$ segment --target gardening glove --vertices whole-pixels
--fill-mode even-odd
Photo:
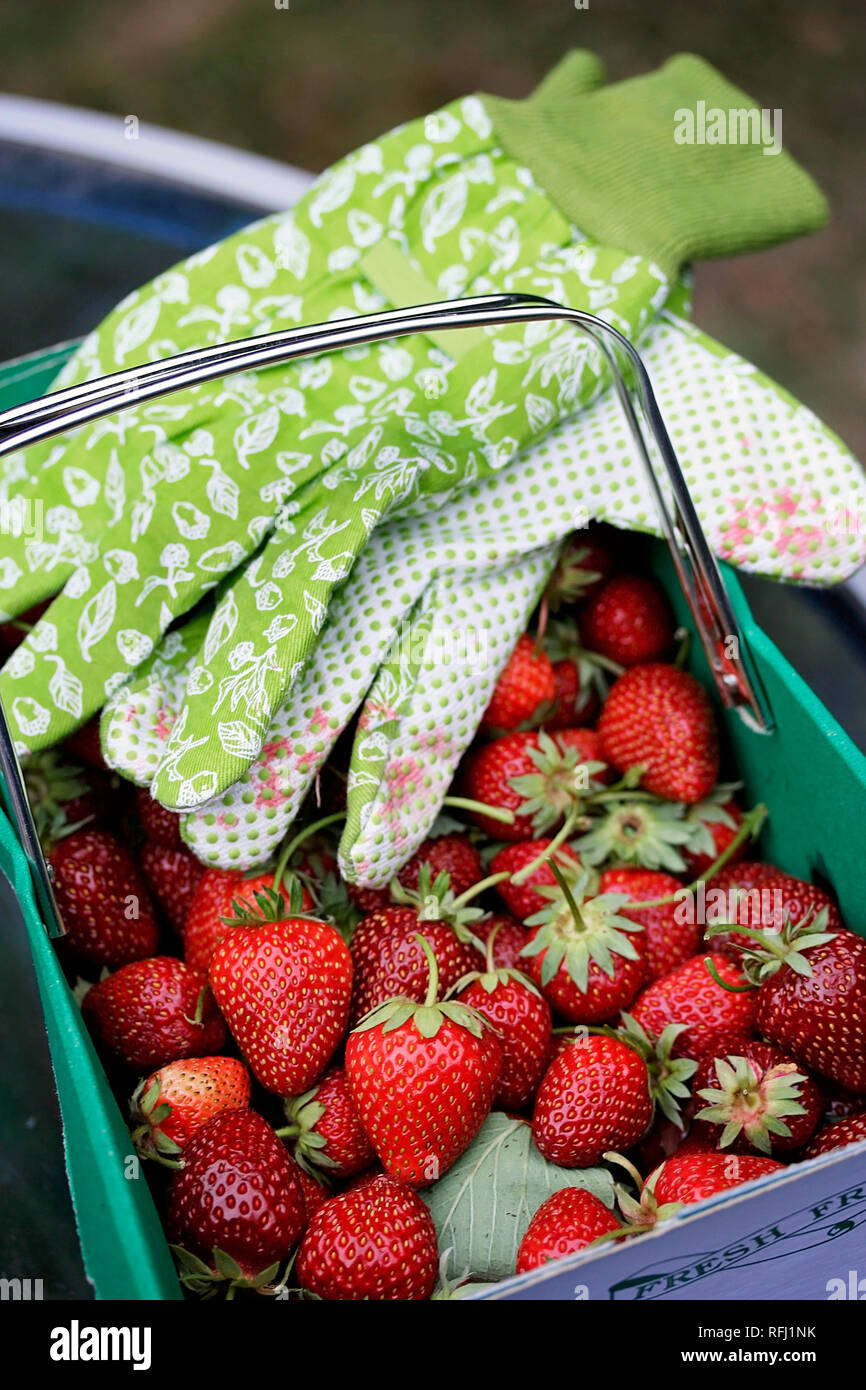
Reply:
[[[131,677],[169,625],[231,573],[152,786],[158,799],[175,808],[191,785],[200,803],[222,793],[246,771],[317,642],[333,593],[384,516],[444,505],[468,484],[497,472],[558,422],[591,402],[606,379],[595,352],[571,325],[514,326],[404,340],[238,377],[130,410],[14,461],[45,502],[45,536],[18,541],[5,567],[6,612],[17,615],[67,579],[64,591],[0,677],[0,687],[21,752],[42,747],[65,735]],[[270,219],[189,261],[125,302],[82,349],[77,378],[233,336],[449,295],[507,290],[539,293],[601,314],[635,341],[666,300],[679,259],[764,245],[821,223],[824,201],[783,152],[768,161],[755,146],[679,147],[672,140],[673,111],[703,99],[730,108],[745,100],[699,59],[680,58],[648,77],[588,93],[586,54],[559,68],[527,104],[470,97],[359,150],[319,180],[290,217]],[[645,199],[622,198],[622,188],[642,187],[650,169],[654,179]],[[576,230],[574,187],[583,190],[587,209]],[[187,771],[179,778],[174,759],[182,742]]]
[[[350,761],[347,818],[340,849],[340,868],[346,878],[372,887],[386,883],[429,832],[462,754],[472,740],[496,680],[537,603],[563,540],[591,514],[618,526],[661,534],[652,495],[615,401],[606,393],[574,423],[560,426],[541,444],[490,479],[466,488],[459,507],[431,516],[395,520],[378,529],[333,604],[317,650],[272,725],[261,753],[236,786],[182,818],[182,834],[200,859],[224,867],[257,867],[273,856],[339,737],[366,695]],[[688,288],[682,284],[648,335],[644,354],[705,531],[716,553],[754,572],[824,582],[844,578],[866,558],[866,538],[836,525],[837,497],[845,496],[859,515],[866,506],[866,490],[857,464],[811,412],[792,403],[780,387],[687,323]],[[180,651],[180,634],[172,632],[177,664],[156,669],[113,696],[103,717],[103,743],[111,766],[144,785],[151,780],[195,665],[198,634]]]

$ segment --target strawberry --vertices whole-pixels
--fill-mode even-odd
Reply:
[[[187,918],[200,881],[206,871],[198,859],[186,848],[171,848],[157,842],[146,840],[139,851],[139,866],[157,903],[174,931],[183,936]]]
[[[301,1188],[304,1202],[305,1219],[304,1224],[304,1230],[317,1211],[332,1195],[330,1189],[321,1181],[307,1172],[302,1167],[296,1166],[296,1176]]]
[[[546,1067],[551,1034],[551,1015],[547,1002],[528,978],[515,969],[497,969],[492,962],[497,933],[487,941],[487,956],[485,968],[471,973],[457,984],[453,993],[458,1001],[473,1008],[486,1019],[499,1035],[502,1043],[503,1061],[494,1103],[507,1110],[522,1110],[534,1096]]]
[[[866,940],[845,928],[828,931],[829,909],[825,907],[815,916],[794,926],[789,920],[781,931],[751,931],[751,945],[742,951],[746,973],[757,986],[757,1026],[760,1033],[798,1062],[853,1092],[866,1095]],[[720,927],[710,927],[708,935],[715,936]]]
[[[660,659],[670,651],[674,641],[675,624],[670,605],[664,593],[652,579],[632,574],[619,574],[609,578],[600,590],[585,603],[580,616],[580,634],[586,648],[626,668]]]
[[[346,1042],[346,1069],[351,1093],[361,1121],[386,1171],[416,1186],[426,1185],[445,1173],[472,1141],[492,1105],[502,1067],[503,1054],[499,1038],[484,1018],[474,1010],[454,1001],[437,1003],[439,987],[437,959],[424,937],[419,937],[429,968],[428,988],[422,1004],[406,998],[394,998],[368,1014]]]
[[[543,604],[553,612],[586,599],[599,590],[616,565],[608,533],[598,526],[591,525],[585,530],[576,532],[565,542],[545,591]]]
[[[158,944],[158,927],[144,880],[128,850],[106,830],[86,828],[73,831],[55,845],[48,856],[54,877],[54,892],[66,932],[65,941],[90,964],[115,967],[152,955]]]
[[[588,1246],[599,1237],[620,1230],[622,1225],[600,1199],[588,1191],[578,1187],[566,1187],[548,1197],[534,1213],[518,1250],[516,1273],[521,1274],[546,1265],[550,1261],[562,1258]]]
[[[727,786],[720,786],[706,799],[692,806],[687,813],[686,822],[693,830],[693,836],[682,851],[690,881],[700,878],[733,841],[743,821],[743,812],[730,794],[733,789]],[[745,840],[734,851],[727,867],[734,864],[745,856],[748,846]]]
[[[585,1167],[597,1163],[606,1151],[628,1148],[641,1138],[652,1120],[653,1108],[646,1062],[630,1047],[618,1039],[605,1036],[589,1036],[565,1048],[547,1070],[538,1089],[532,1121],[533,1138],[543,1157],[562,1167]]]
[[[248,1072],[242,1063],[233,1057],[191,1057],[173,1061],[154,1072],[138,1085],[130,1103],[136,1149],[145,1156],[170,1157],[180,1154],[195,1132],[216,1115],[225,1111],[247,1109],[250,1097],[250,1081]]]
[[[539,867],[516,882],[511,878],[496,885],[496,890],[511,913],[525,921],[545,905],[545,900],[537,890],[543,886],[556,887],[556,879],[547,859]],[[553,842],[549,837],[505,846],[495,854],[490,862],[491,874],[506,872],[513,876],[518,874],[546,854]],[[560,865],[580,869],[580,861],[568,845],[563,844],[555,850],[553,856]]]
[[[299,915],[300,893],[295,885],[292,904],[270,888],[256,894],[256,909],[243,908],[230,925],[237,927],[220,942],[211,959],[209,976],[214,995],[234,1037],[258,1082],[268,1089],[286,1097],[303,1093],[323,1072],[347,1029],[352,985],[352,960],[345,942],[333,926],[315,918]]]
[[[148,840],[171,849],[179,849],[183,847],[180,829],[180,815],[166,808],[154,800],[147,788],[137,787],[135,794],[136,809],[145,836]]]
[[[816,1083],[798,1070],[797,1065],[778,1049],[767,1043],[752,1041],[743,1046],[741,1055],[704,1059],[700,1064],[693,1083],[695,1097],[707,1103],[695,1116],[695,1131],[708,1133],[716,1148],[736,1153],[776,1154],[800,1148],[814,1132],[822,1112],[822,1099]]]
[[[329,1199],[314,1214],[300,1244],[295,1269],[301,1287],[325,1300],[421,1301],[431,1298],[438,1271],[438,1252],[435,1228],[425,1203],[412,1188],[388,1175],[380,1175],[361,1187]]]
[[[212,1055],[221,1051],[226,1039],[225,1026],[205,981],[174,957],[156,956],[126,965],[88,990],[82,1003],[82,1013],[95,1035],[127,1065],[141,1072],[151,1072],[179,1059]]]
[[[65,758],[60,750],[53,748],[27,757],[21,764],[27,797],[35,822],[38,835],[45,849],[50,850],[51,845],[73,830],[88,824],[92,828],[101,827],[112,814],[112,790],[109,777],[93,769],[84,769]]]
[[[644,1188],[649,1189],[659,1205],[677,1202],[691,1204],[769,1173],[783,1170],[782,1164],[770,1158],[754,1155],[741,1156],[718,1153],[677,1153],[666,1161],[647,1178]]]
[[[304,1198],[295,1166],[266,1120],[251,1110],[237,1110],[217,1115],[197,1130],[186,1147],[183,1166],[174,1174],[168,1198],[166,1224],[170,1240],[184,1247],[176,1250],[183,1284],[196,1291],[204,1291],[217,1279],[228,1280],[233,1287],[273,1283],[301,1233],[305,1220]]]
[[[411,893],[419,893],[420,873],[423,865],[427,864],[429,881],[433,883],[441,872],[448,875],[450,889],[456,897],[466,892],[482,879],[484,872],[480,856],[477,850],[465,835],[453,833],[427,839],[398,873],[397,878],[400,885]]]
[[[803,1151],[802,1158],[809,1159],[866,1140],[866,1111],[838,1120],[822,1129]]]
[[[515,842],[530,839],[561,822],[568,815],[575,817],[586,792],[598,789],[597,774],[605,770],[597,756],[599,739],[591,729],[562,730],[552,737],[544,732],[515,732],[494,740],[470,755],[463,764],[463,782],[468,796],[475,801],[515,812],[513,824],[498,823],[482,812],[469,811],[470,818],[492,838]]]
[[[592,684],[583,679],[580,664],[574,658],[564,657],[552,663],[554,691],[551,709],[543,718],[542,723],[549,732],[590,724],[595,718],[599,708],[598,694]]]
[[[631,1007],[632,1016],[651,1034],[658,1035],[670,1023],[685,1024],[685,1031],[677,1038],[673,1055],[690,1057],[699,1062],[705,1057],[741,1053],[743,1044],[754,1035],[757,1001],[752,992],[734,993],[724,986],[743,987],[743,973],[730,961],[721,956],[711,957],[713,966],[725,985],[721,985],[709,974],[702,956],[694,956],[643,990]]]
[[[280,1137],[292,1142],[294,1158],[300,1167],[313,1174],[321,1170],[331,1179],[338,1180],[350,1177],[375,1164],[376,1155],[362,1127],[349,1091],[345,1070],[335,1066],[325,1074],[317,1085],[303,1095],[283,1102],[288,1125],[277,1131]]]
[[[779,932],[787,921],[796,926],[823,909],[827,911],[828,929],[838,930],[843,924],[838,908],[821,888],[792,876],[768,863],[745,861],[723,866],[707,886],[705,894],[707,924],[735,923],[744,927]],[[715,947],[737,959],[754,943],[745,932],[714,933],[713,939]]]
[[[716,784],[719,761],[718,737],[713,710],[705,690],[693,676],[671,665],[652,663],[629,668],[613,685],[597,725],[605,760],[624,772],[642,765],[644,769],[640,787],[668,799],[691,803],[707,798]]]
[[[421,1003],[426,993],[428,976],[424,954],[418,942],[417,933],[422,928],[436,956],[441,997],[479,962],[479,953],[471,936],[472,924],[482,915],[480,909],[458,908],[446,874],[440,874],[431,882],[429,869],[422,864],[419,874],[419,891],[417,895],[405,895],[408,902],[383,908],[363,918],[353,932],[350,945],[354,970],[354,984],[350,1019],[352,1027],[371,1009],[398,995]]]
[[[510,732],[535,720],[541,708],[551,703],[555,694],[555,685],[552,665],[546,653],[527,632],[522,635],[497,681],[487,708],[480,722],[480,730]]]
[[[480,919],[472,924],[472,933],[485,950],[492,933],[496,932],[493,948],[493,964],[495,968],[515,968],[521,964],[520,958],[523,947],[527,944],[528,936],[527,930],[521,922],[505,913],[493,913]]]
[[[622,915],[641,924],[643,928],[649,982],[668,974],[695,954],[700,945],[702,927],[687,918],[695,914],[683,911],[688,902],[677,901],[640,910],[622,907]],[[630,902],[671,897],[681,892],[682,886],[679,881],[668,874],[635,868],[624,867],[605,870],[600,879],[599,888],[600,893],[625,894]]]
[[[216,946],[228,935],[230,929],[224,920],[235,918],[235,903],[250,908],[254,907],[256,893],[273,888],[275,874],[272,869],[246,878],[240,871],[209,868],[203,873],[188,909],[184,931],[184,950],[186,962],[192,969],[206,975]],[[309,892],[303,888],[302,908],[307,911],[313,906]],[[286,875],[285,896],[290,892],[290,875]]]
[[[528,973],[553,1008],[562,1017],[573,1023],[602,1023],[612,1019],[631,1003],[647,976],[646,950],[642,926],[620,914],[620,907],[629,900],[622,894],[587,895],[588,876],[565,872],[554,864],[557,887],[537,890],[548,899],[548,905],[528,919],[527,925],[533,929],[522,953]]]

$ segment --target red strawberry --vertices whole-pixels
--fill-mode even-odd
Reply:
[[[688,921],[696,914],[687,911],[687,900],[639,910],[622,907],[621,914],[643,925],[649,982],[661,978],[693,956],[699,947],[703,929],[694,921]],[[599,882],[599,892],[626,894],[629,901],[652,900],[673,896],[681,892],[682,884],[669,874],[642,869],[624,867],[605,870]]]
[[[585,600],[598,591],[614,568],[615,560],[611,534],[602,527],[591,524],[588,528],[574,533],[564,545],[545,591],[544,604],[553,612]]]
[[[428,989],[422,1005],[405,998],[391,1000],[370,1013],[346,1042],[346,1068],[350,1089],[361,1121],[386,1171],[416,1186],[426,1185],[440,1177],[471,1143],[491,1107],[502,1067],[503,1054],[499,1038],[481,1015],[457,1001],[437,1003],[439,985],[436,958],[430,946],[421,938],[429,969]]]
[[[685,1031],[678,1037],[673,1050],[674,1056],[689,1057],[699,1061],[706,1057],[741,1053],[742,1047],[754,1035],[757,1001],[753,992],[733,993],[717,983],[708,972],[702,956],[695,956],[644,989],[630,1009],[631,1014],[649,1033],[658,1036],[667,1025],[672,1023],[685,1025]],[[727,986],[743,987],[742,972],[730,961],[720,955],[711,958],[715,969]]]
[[[708,926],[731,922],[754,929],[780,932],[787,920],[796,926],[823,909],[827,909],[827,922],[829,930],[838,930],[843,924],[838,908],[821,888],[792,876],[768,863],[745,861],[724,866],[705,887],[705,915]],[[755,942],[745,933],[713,933],[714,946],[738,959]]]
[[[823,1128],[803,1151],[802,1158],[809,1159],[866,1140],[866,1112],[862,1112],[839,1120]]]
[[[665,594],[652,579],[630,574],[621,574],[610,577],[603,586],[583,607],[580,618],[580,634],[586,648],[624,667],[655,661],[667,654],[673,645],[675,625],[672,612]]]
[[[567,876],[557,867],[558,887],[538,890],[548,899],[548,906],[527,920],[533,930],[523,953],[527,973],[542,991],[552,1008],[569,1022],[591,1024],[608,1022],[629,1006],[646,978],[647,966],[643,927],[620,914],[619,909],[627,899],[621,893],[586,897],[587,876]]]
[[[147,840],[139,851],[139,865],[154,897],[174,931],[183,936],[187,918],[200,881],[206,871],[198,859],[186,848],[172,848]]]
[[[599,1237],[621,1229],[621,1224],[600,1199],[585,1189],[574,1187],[566,1187],[548,1197],[533,1215],[518,1251],[516,1273],[521,1274],[546,1265],[550,1261],[562,1258],[588,1246]]]
[[[797,1065],[775,1046],[757,1040],[743,1045],[741,1055],[703,1059],[693,1081],[694,1096],[704,1103],[695,1116],[695,1131],[705,1131],[718,1149],[736,1153],[776,1154],[800,1148],[814,1132],[822,1112],[822,1099],[816,1083],[798,1070]]]
[[[521,965],[521,953],[528,940],[528,932],[522,923],[505,913],[494,913],[480,919],[472,924],[472,932],[485,950],[492,931],[497,930],[493,948],[493,963],[495,968],[514,968]]]
[[[228,1057],[194,1057],[169,1063],[141,1081],[132,1098],[131,1109],[136,1146],[142,1154],[172,1157],[180,1153],[198,1129],[217,1114],[227,1111],[247,1109],[250,1096],[250,1080],[247,1070],[239,1060]]]
[[[660,663],[634,666],[614,683],[597,725],[605,759],[623,772],[643,765],[642,788],[674,801],[697,802],[709,796],[717,781],[719,759],[718,738],[714,714],[707,693],[693,676],[673,666]]]
[[[765,932],[765,944],[754,941],[743,955],[749,975],[760,984],[757,993],[757,1031],[801,1064],[823,1075],[850,1091],[866,1095],[866,940],[846,929],[827,931],[829,912],[825,907],[815,917],[798,925],[786,924],[782,931]]]
[[[572,658],[563,658],[553,663],[554,689],[553,703],[550,712],[542,719],[543,726],[550,732],[587,725],[593,722],[599,709],[599,697],[592,684],[582,681],[580,667]]]
[[[447,834],[425,840],[412,857],[398,873],[397,878],[402,887],[413,893],[419,892],[420,873],[423,865],[428,865],[429,882],[434,882],[440,873],[448,873],[450,889],[455,896],[462,895],[485,876],[479,852],[464,834]],[[389,901],[388,890],[382,890]]]
[[[332,1194],[329,1188],[325,1186],[324,1182],[308,1173],[299,1166],[296,1166],[296,1175],[303,1194],[305,1215],[304,1230],[315,1214],[325,1202],[329,1200]]]
[[[312,1218],[299,1247],[295,1270],[300,1286],[326,1300],[422,1301],[431,1298],[438,1271],[438,1253],[435,1227],[425,1203],[410,1187],[388,1175],[379,1175],[369,1182],[326,1201]]]
[[[553,737],[544,732],[516,732],[498,738],[471,754],[463,764],[463,781],[467,796],[476,801],[515,812],[513,824],[502,824],[479,812],[469,812],[470,818],[492,838],[514,842],[530,839],[561,822],[568,813],[575,814],[584,795],[599,785],[598,773],[604,771],[597,756],[598,740],[594,731],[583,729],[562,730]]]
[[[472,922],[482,914],[476,909],[458,911],[455,916],[449,909],[453,899],[444,876],[439,876],[431,886],[428,869],[422,867],[419,879],[419,901],[411,906],[391,905],[368,915],[359,922],[352,935],[350,947],[354,969],[354,982],[350,1021],[352,1027],[373,1008],[398,995],[421,1003],[426,993],[428,974],[424,953],[416,938],[423,922],[423,930],[436,956],[441,997],[479,962],[479,953],[471,939]],[[430,907],[423,900],[433,897],[439,900],[440,920],[432,920]]]
[[[136,809],[145,837],[153,842],[168,848],[179,849],[183,847],[180,829],[180,816],[154,800],[147,788],[139,787],[135,791]]]
[[[43,847],[48,848],[75,827],[87,824],[92,828],[104,825],[107,819],[114,817],[114,795],[110,777],[94,769],[84,769],[65,758],[60,750],[53,748],[27,757],[22,763],[22,771],[28,800]]]
[[[503,1051],[502,1066],[494,1103],[507,1110],[522,1110],[534,1096],[546,1067],[551,1034],[551,1015],[547,1002],[526,976],[513,969],[496,969],[492,963],[496,937],[491,943],[488,939],[486,968],[472,973],[458,984],[455,996],[459,1002],[470,1006],[487,1019],[501,1039]]]
[[[685,824],[695,826],[701,849],[696,838],[682,849],[682,853],[690,880],[698,879],[728,847],[737,835],[743,820],[743,812],[732,798],[720,800],[710,798],[691,807]],[[734,851],[728,863],[728,868],[744,857],[749,844],[745,841]]]
[[[550,660],[546,653],[529,634],[523,634],[520,638],[497,682],[489,704],[481,720],[480,728],[484,730],[512,731],[535,718],[541,707],[553,701],[555,693],[554,675]]]
[[[556,878],[547,860],[517,884],[511,878],[496,885],[496,890],[512,914],[524,921],[546,905],[547,901],[536,889],[543,886],[556,887]],[[552,843],[551,838],[540,838],[506,846],[494,855],[490,863],[491,875],[506,871],[511,875],[519,874],[547,851]],[[553,855],[559,865],[580,869],[580,860],[567,844],[562,844]]]
[[[158,943],[158,928],[144,880],[128,850],[106,830],[85,828],[71,833],[57,843],[48,856],[54,875],[54,892],[66,932],[65,941],[88,962],[96,965],[114,967],[152,955]]]
[[[89,989],[83,1000],[82,1012],[92,1030],[124,1063],[140,1072],[150,1072],[181,1058],[208,1056],[220,1052],[226,1041],[225,1026],[205,981],[174,957],[156,956],[126,965]]]
[[[694,1203],[772,1172],[783,1170],[783,1165],[773,1159],[754,1155],[742,1156],[718,1153],[677,1153],[652,1173],[644,1186],[650,1190],[659,1206],[677,1202]]]
[[[605,1036],[590,1036],[565,1048],[545,1073],[537,1094],[532,1123],[534,1143],[548,1161],[564,1167],[585,1167],[597,1163],[606,1151],[628,1149],[642,1137],[652,1120],[653,1108],[646,1063],[633,1049],[620,1040]]]
[[[169,1193],[166,1223],[170,1240],[183,1246],[188,1255],[178,1252],[184,1284],[199,1292],[217,1278],[226,1278],[236,1285],[257,1281],[275,1283],[280,1264],[287,1259],[305,1223],[304,1199],[295,1166],[267,1122],[251,1110],[238,1110],[217,1115],[194,1134],[185,1151],[183,1167],[174,1175]]]
[[[203,873],[188,909],[184,931],[184,948],[186,963],[193,969],[206,976],[215,948],[231,931],[223,919],[235,917],[234,903],[254,909],[256,893],[270,889],[274,882],[274,871],[270,870],[248,877],[239,871],[210,868]],[[312,908],[312,899],[304,887],[302,902],[303,911]],[[288,884],[281,891],[288,902],[290,888]]]
[[[352,960],[345,942],[333,926],[317,919],[300,915],[271,889],[257,894],[255,910],[244,909],[212,956],[209,975],[214,995],[235,1039],[259,1083],[282,1096],[302,1093],[319,1077],[337,1048],[347,1028],[352,984]]]
[[[362,1127],[349,1091],[345,1070],[339,1066],[328,1071],[314,1088],[303,1095],[283,1102],[288,1125],[278,1131],[280,1137],[289,1140],[292,1145],[295,1161],[313,1174],[320,1170],[332,1179],[338,1180],[350,1177],[374,1164],[377,1156]]]

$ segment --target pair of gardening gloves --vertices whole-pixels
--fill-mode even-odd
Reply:
[[[571,324],[538,322],[413,336],[242,374],[136,406],[0,461],[1,496],[41,505],[42,533],[5,537],[0,570],[0,607],[11,617],[59,594],[0,674],[0,692],[22,755],[61,740],[99,708],[106,761],[182,816],[182,836],[204,863],[249,869],[271,859],[340,735],[363,704],[353,738],[339,867],[350,882],[384,885],[427,835],[499,675],[548,581],[564,541],[591,518],[656,533],[654,504],[598,350]],[[56,384],[63,387],[199,346],[410,304],[506,290],[541,295],[606,319],[640,349],[710,543],[719,556],[752,571],[819,584],[844,579],[864,560],[864,537],[833,522],[836,515],[866,501],[856,461],[817,419],[758,371],[690,326],[684,266],[696,259],[756,249],[821,226],[826,209],[819,191],[787,154],[756,145],[678,145],[675,114],[700,102],[726,110],[753,106],[700,58],[676,57],[655,73],[605,88],[598,61],[579,51],[566,58],[526,102],[471,95],[360,148],[321,176],[291,212],[271,217],[192,257],[127,298],[82,345]]]

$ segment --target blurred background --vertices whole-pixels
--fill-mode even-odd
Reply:
[[[676,51],[691,50],[709,59],[764,107],[783,109],[783,143],[819,181],[833,206],[832,224],[820,235],[773,251],[701,268],[696,287],[696,318],[701,325],[764,368],[820,413],[864,458],[866,426],[859,399],[863,382],[866,270],[864,23],[860,0],[731,0],[711,6],[706,0],[591,0],[580,10],[568,0],[292,0],[204,0],[66,0],[61,6],[1,0],[0,91],[113,113],[121,123],[129,115],[317,171],[364,140],[473,89],[524,96],[568,47],[587,46],[603,58],[611,81],[649,69]],[[81,195],[75,217],[61,195],[76,196],[68,174],[41,170],[42,195],[34,191],[38,170],[19,149],[0,163],[0,255],[8,271],[0,291],[0,356],[11,356],[84,331],[117,295],[199,244],[245,220],[245,209],[188,206],[181,216],[175,195],[150,199],[140,227],[125,225],[123,241],[88,224]],[[52,187],[53,227],[38,216],[46,184]]]

